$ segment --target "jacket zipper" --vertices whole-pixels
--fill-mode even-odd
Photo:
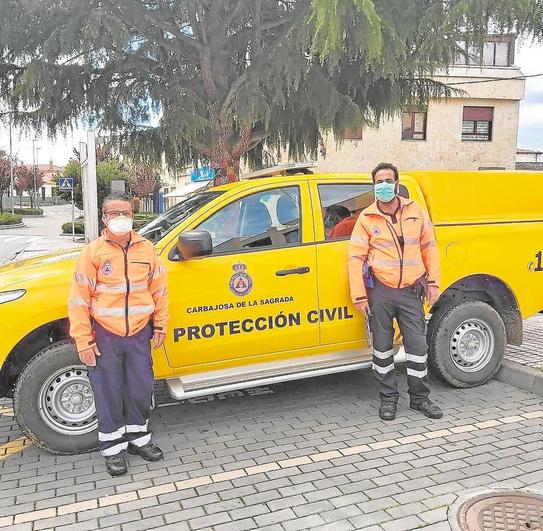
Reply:
[[[396,241],[398,237],[391,223],[383,215],[383,218],[387,224],[390,231],[398,253],[400,262],[400,275],[397,289],[400,289],[403,278],[403,267],[404,251],[399,244],[400,243]],[[400,209],[399,215],[400,227],[401,225],[401,220],[403,209],[403,204]]]
[[[108,239],[107,241],[120,247],[123,252],[124,258],[124,269],[126,285],[125,306],[125,328],[126,332],[124,337],[128,337],[129,333],[129,304],[130,282],[128,274],[128,249],[131,245],[130,242],[128,248],[122,246],[116,242]]]
[[[130,283],[128,273],[128,248],[123,248],[123,250],[125,261],[125,277],[127,289],[126,288],[125,305],[125,322],[126,330],[125,337],[128,337],[129,333],[129,303]]]

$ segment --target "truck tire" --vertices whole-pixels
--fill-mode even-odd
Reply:
[[[95,411],[94,398],[87,375],[87,369],[80,361],[74,345],[70,340],[63,340],[46,347],[31,359],[18,378],[14,394],[14,407],[15,417],[22,430],[37,446],[54,454],[75,454],[95,449],[97,445],[97,421]]]
[[[488,304],[478,301],[468,301],[457,305],[445,307],[432,316],[428,327],[429,366],[442,378],[455,387],[460,388],[474,387],[483,384],[494,376],[500,368],[504,357],[506,345],[506,331],[503,321],[498,313]]]

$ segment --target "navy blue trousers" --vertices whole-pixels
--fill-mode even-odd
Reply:
[[[106,457],[116,455],[125,451],[129,442],[137,446],[143,446],[151,440],[151,434],[148,425],[153,389],[154,377],[153,373],[150,340],[152,336],[152,327],[148,325],[134,336],[120,337],[108,331],[96,323],[95,326],[97,347],[101,354],[96,360],[96,366],[87,370],[94,395],[98,422],[99,451]]]

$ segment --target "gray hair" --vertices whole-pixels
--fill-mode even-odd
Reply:
[[[134,205],[133,199],[130,195],[123,193],[111,193],[103,200],[101,209],[103,213],[107,203],[113,201],[122,201],[126,202],[130,204],[133,211]]]

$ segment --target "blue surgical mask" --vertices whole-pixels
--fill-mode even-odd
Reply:
[[[376,199],[382,202],[389,203],[395,198],[396,194],[396,183],[381,182],[374,185],[374,190]]]

